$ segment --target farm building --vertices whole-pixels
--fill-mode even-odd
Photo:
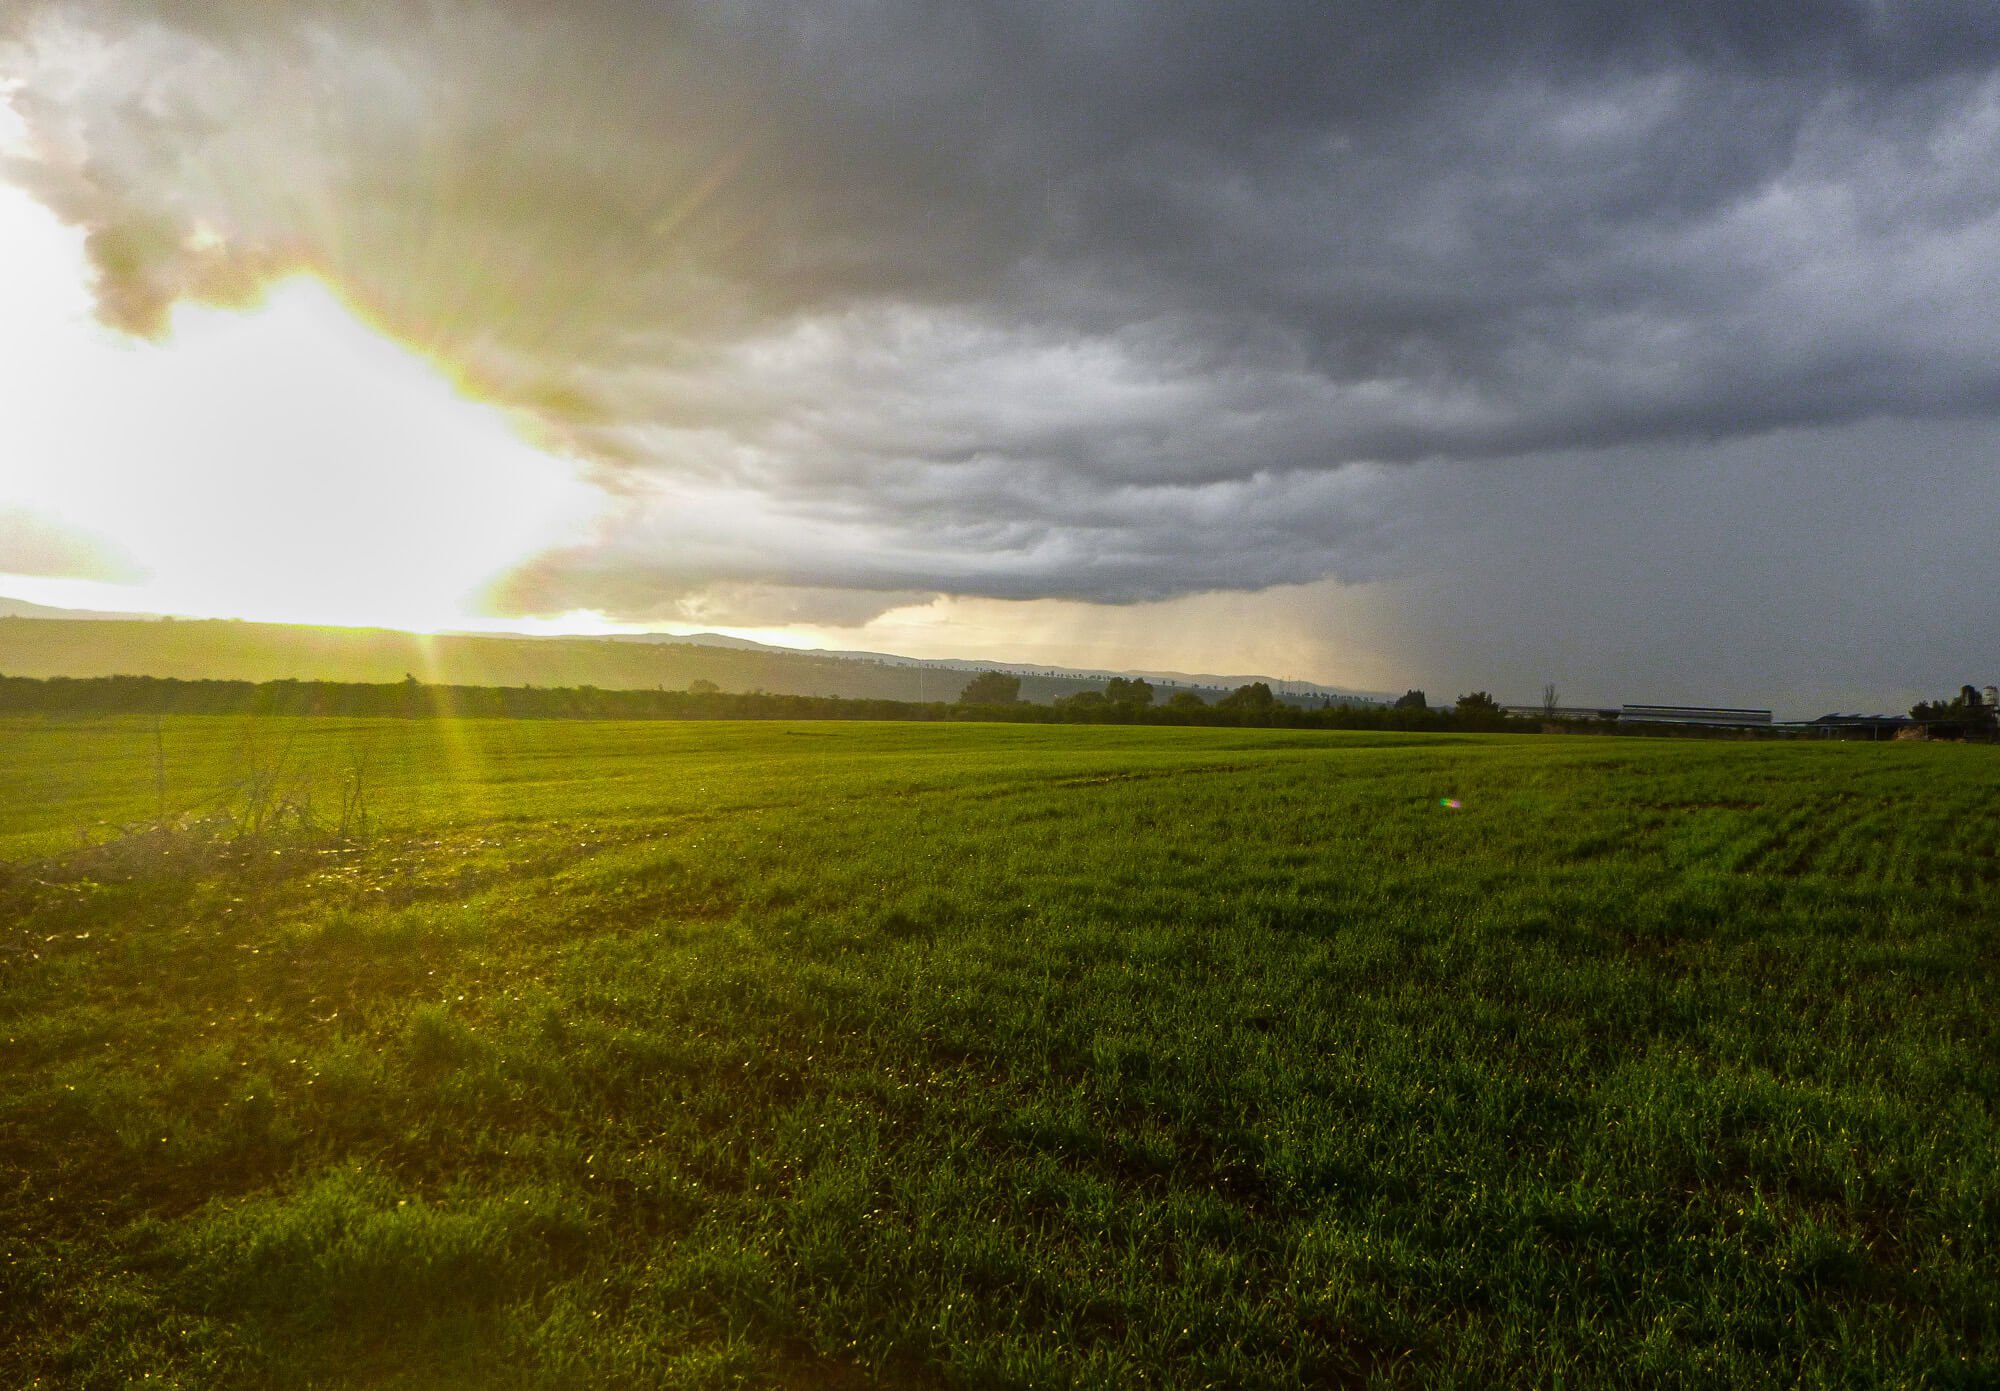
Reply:
[[[1768,709],[1749,709],[1718,707],[1692,707],[1626,704],[1619,709],[1618,718],[1621,723],[1670,724],[1721,728],[1768,729],[1773,725],[1773,712]]]

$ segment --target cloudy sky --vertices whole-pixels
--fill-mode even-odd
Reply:
[[[470,604],[494,619],[706,626],[916,652],[1152,668],[1255,670],[1364,688],[1587,699],[1886,709],[2000,673],[2000,8],[1987,0],[1591,0],[1012,4],[393,0],[29,0],[0,19],[0,366],[0,592],[49,600],[356,621],[453,622]]]

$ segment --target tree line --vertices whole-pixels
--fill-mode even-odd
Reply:
[[[260,682],[131,676],[30,678],[0,676],[0,713],[78,716],[124,714],[207,714],[427,718],[734,719],[978,721],[1515,732],[1533,732],[1540,722],[1509,716],[1483,691],[1462,697],[1452,710],[1433,709],[1417,691],[1392,706],[1339,703],[1307,708],[1282,701],[1265,682],[1248,683],[1210,703],[1185,690],[1160,703],[1151,684],[1140,678],[1110,678],[1102,691],[1085,692],[1044,705],[1019,701],[1019,677],[989,671],[972,677],[955,701],[920,702],[719,690],[702,680],[684,690],[430,684],[411,677],[390,683],[278,680]]]
[[[1971,685],[1962,685],[1956,698],[1920,701],[1908,712],[1913,720],[1927,727],[1931,737],[1989,740],[2000,738],[2000,708],[1983,697],[1979,689]]]

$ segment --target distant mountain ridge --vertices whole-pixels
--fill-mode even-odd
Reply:
[[[94,621],[129,621],[153,619],[161,616],[134,612],[119,613],[79,610],[46,606],[0,595],[0,618],[27,618],[47,620]]]
[[[432,684],[594,686],[604,689],[684,688],[690,681],[709,680],[724,690],[920,701],[952,701],[973,672],[996,669],[1021,676],[1023,699],[1041,702],[1100,688],[1110,676],[1143,676],[1167,693],[1188,688],[1208,699],[1260,679],[1294,701],[1317,704],[1323,698],[1374,702],[1381,697],[1266,677],[1093,670],[971,659],[921,659],[886,653],[798,650],[717,634],[632,634],[605,636],[527,636],[462,633],[423,635],[389,629],[341,628],[77,612],[0,598],[0,674],[35,677],[145,675],[186,679],[392,681],[411,675]]]
[[[971,673],[988,669],[1022,675],[1056,675],[1091,681],[1138,677],[1176,687],[1228,691],[1259,680],[1292,695],[1322,696],[1366,703],[1388,703],[1395,697],[1385,692],[1366,692],[1293,678],[1184,672],[1161,669],[1129,669],[1074,667],[981,658],[917,658],[899,654],[847,649],[795,649],[722,634],[704,632],[691,634],[644,633],[615,635],[613,640],[633,642],[680,643],[774,652],[803,652],[812,655],[850,660],[897,663]]]

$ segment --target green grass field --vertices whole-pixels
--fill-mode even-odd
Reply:
[[[1997,1386],[2000,1374],[2000,752],[1986,747],[1764,744],[1039,726],[302,722],[0,722],[0,1384],[51,1387],[600,1387]],[[373,829],[356,844],[269,821],[238,836],[251,785],[313,796],[322,823],[358,767]],[[145,830],[231,790],[237,821]]]

